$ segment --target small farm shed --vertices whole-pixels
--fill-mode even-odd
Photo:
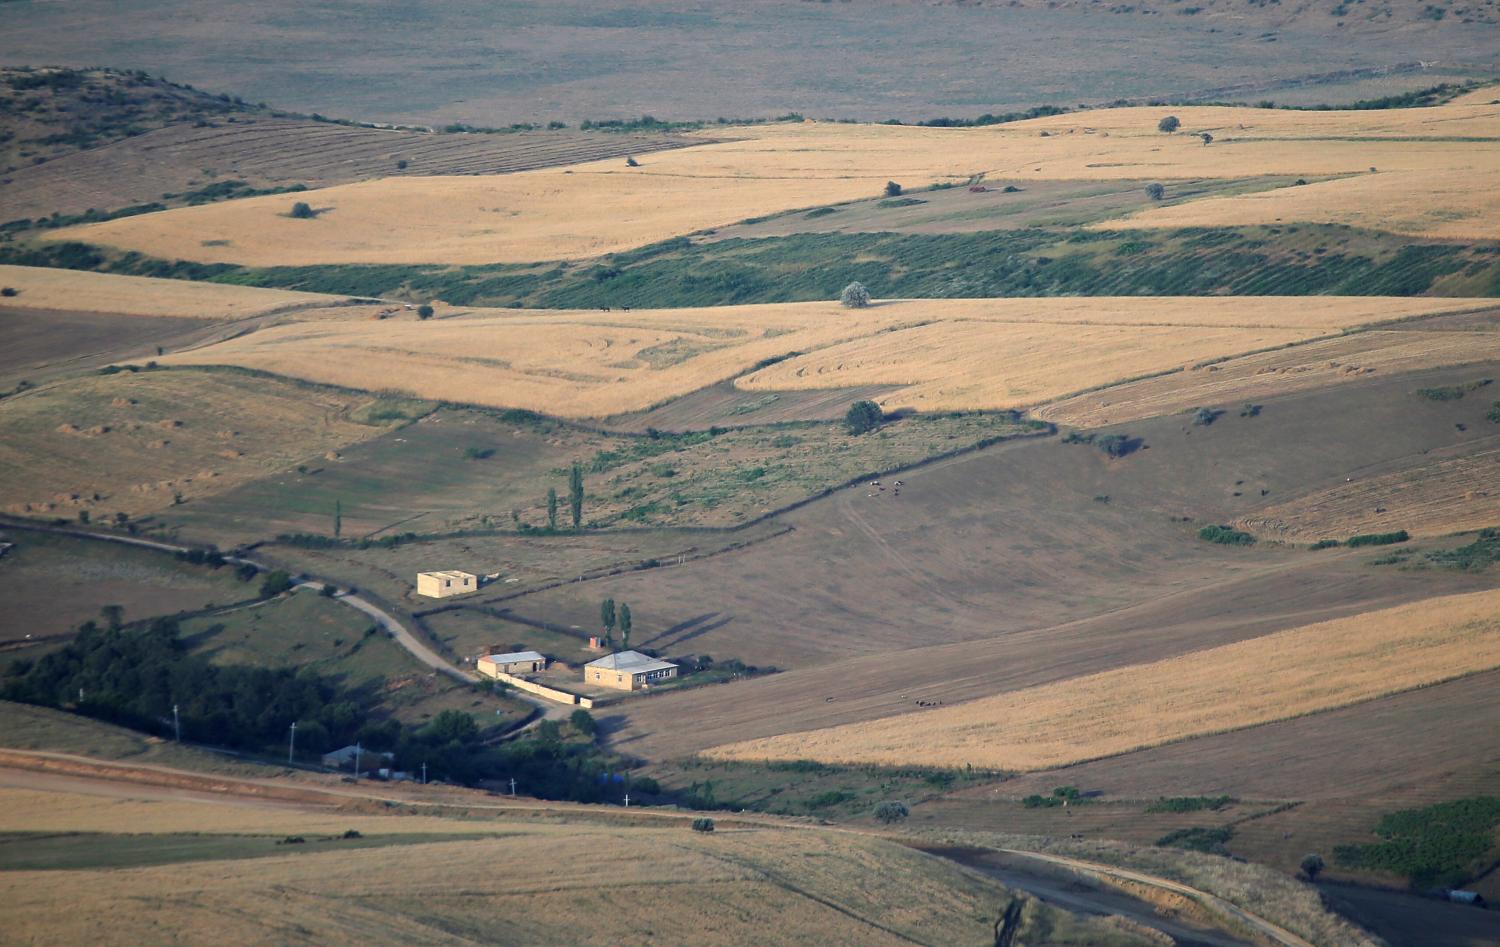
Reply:
[[[538,672],[546,668],[547,660],[545,656],[535,651],[515,652],[483,655],[476,660],[476,671],[492,678],[497,678],[500,673],[515,675]]]
[[[585,664],[584,673],[585,683],[621,690],[639,690],[678,676],[678,666],[632,650],[610,654]]]
[[[477,576],[466,572],[452,570],[419,573],[417,577],[417,591],[419,595],[435,598],[442,598],[472,592],[477,589]]]

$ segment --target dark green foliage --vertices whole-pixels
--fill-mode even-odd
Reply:
[[[845,286],[840,292],[839,298],[842,305],[846,308],[864,308],[869,306],[871,301],[871,295],[867,288],[859,281],[854,281]]]
[[[477,460],[488,459],[494,455],[496,449],[487,447],[470,446],[464,450],[464,458],[472,460]]]
[[[1350,537],[1346,542],[1346,546],[1353,547],[1386,545],[1405,542],[1410,539],[1409,533],[1405,530],[1374,534],[1363,534]]]
[[[577,530],[581,526],[584,497],[584,484],[582,466],[577,462],[573,462],[570,471],[569,499],[572,527]]]
[[[1207,408],[1198,408],[1193,415],[1193,424],[1196,426],[1208,426],[1214,423],[1219,417],[1225,413],[1223,409]]]
[[[707,833],[711,833],[715,831],[714,819],[703,817],[693,819],[691,826],[692,830],[696,832]]]
[[[423,304],[416,309],[417,316],[419,320],[425,320],[431,317],[434,313],[434,308],[428,304]]]
[[[812,219],[833,214],[838,212],[838,208],[825,206],[826,207],[819,207],[809,211],[802,216],[807,219]]]
[[[879,201],[877,206],[881,208],[891,209],[910,206],[921,205],[928,202],[917,198],[907,197],[900,197]]]
[[[1492,384],[1492,379],[1485,378],[1463,384],[1423,388],[1417,389],[1416,394],[1428,400],[1441,401],[1449,401],[1461,399],[1468,393]]]
[[[1310,545],[1310,550],[1319,550],[1337,547],[1341,545],[1340,541],[1333,539],[1322,539]]]
[[[1246,546],[1254,544],[1256,540],[1251,534],[1223,525],[1209,525],[1201,528],[1198,533],[1199,539],[1219,544]]]
[[[1157,127],[1160,132],[1167,133],[1175,132],[1180,126],[1180,120],[1175,116],[1166,116],[1160,120]]]
[[[1054,789],[1051,795],[1044,796],[1036,794],[1025,797],[1022,801],[1023,806],[1027,808],[1053,808],[1083,802],[1080,790],[1074,786],[1062,786]]]
[[[876,805],[873,814],[876,819],[885,824],[892,824],[905,820],[909,814],[909,809],[905,803],[893,800],[886,800]]]
[[[1227,795],[1212,797],[1203,796],[1187,797],[1162,797],[1145,809],[1146,813],[1184,813],[1202,811],[1216,811],[1239,800]]]
[[[844,419],[846,427],[851,435],[860,435],[876,429],[883,423],[884,415],[878,405],[871,401],[861,400],[852,404],[847,411]]]
[[[1486,416],[1487,420],[1493,423],[1500,423],[1500,400],[1496,400],[1488,410]]]
[[[270,597],[280,595],[290,590],[294,586],[291,578],[285,571],[275,570],[267,574],[261,583],[260,594],[264,597]]]
[[[597,722],[587,709],[579,708],[573,711],[569,718],[570,725],[581,735],[591,738],[596,734],[598,729]]]
[[[1112,458],[1124,457],[1135,450],[1140,446],[1140,441],[1125,434],[1109,434],[1096,437],[1093,442],[1099,449]]]
[[[18,295],[20,292],[13,287],[6,287],[0,288],[0,297],[12,298]]]
[[[1154,182],[1145,186],[1145,193],[1148,198],[1153,201],[1162,201],[1165,197],[1165,186],[1159,182]],[[1145,246],[1145,244],[1140,244],[1140,246]]]
[[[1307,877],[1309,881],[1315,881],[1317,876],[1325,867],[1325,861],[1320,855],[1313,853],[1305,856],[1301,861],[1299,866],[1302,873]]]
[[[1216,854],[1228,854],[1225,845],[1233,835],[1233,829],[1226,827],[1192,827],[1171,832],[1157,840],[1156,845],[1160,847],[1171,847]]]
[[[1437,804],[1423,808],[1403,810],[1383,816],[1374,831],[1380,842],[1337,846],[1334,852],[1335,861],[1347,867],[1390,872],[1406,876],[1414,885],[1424,887],[1436,884],[1455,886],[1461,884],[1486,867],[1495,857],[1497,844],[1494,832],[1500,825],[1500,796],[1484,796]]]
[[[1474,542],[1457,548],[1427,553],[1425,558],[1439,565],[1469,571],[1479,571],[1500,560],[1500,528],[1489,528],[1480,531]]]
[[[317,216],[317,212],[306,202],[299,201],[294,203],[288,215],[295,219],[312,219]]]
[[[854,793],[842,790],[827,790],[811,797],[806,801],[806,805],[809,810],[815,810],[840,805],[856,798]]]
[[[888,181],[884,189],[884,193],[886,197],[899,197],[903,190],[901,185],[893,181]]]
[[[553,530],[557,529],[558,500],[558,496],[555,488],[548,487],[546,504],[548,528]]]
[[[1253,404],[1247,404],[1240,410],[1240,417],[1256,417],[1260,415],[1263,405]]]

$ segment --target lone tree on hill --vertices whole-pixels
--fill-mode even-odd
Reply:
[[[1309,881],[1315,881],[1318,874],[1324,869],[1325,865],[1324,859],[1318,854],[1314,853],[1305,856],[1300,863],[1300,869]]]
[[[622,603],[619,607],[618,620],[622,638],[622,648],[627,651],[630,647],[630,639],[633,626],[633,622],[631,610],[628,604]]]
[[[1159,131],[1165,133],[1171,133],[1176,131],[1180,126],[1180,120],[1175,116],[1166,116],[1159,121],[1158,126]]]
[[[884,419],[883,411],[873,401],[861,400],[852,404],[846,413],[845,420],[846,427],[851,435],[859,435],[875,429],[880,426]]]
[[[547,495],[547,516],[549,529],[555,530],[557,526],[558,502],[558,497],[556,489],[549,487]]]
[[[869,306],[871,302],[871,297],[867,288],[861,282],[855,281],[847,285],[840,294],[840,302],[846,308],[864,308]]]
[[[585,708],[577,708],[571,714],[568,720],[575,731],[585,736],[592,738],[597,732],[597,722]]]
[[[434,308],[429,304],[424,304],[419,306],[416,312],[419,320],[425,320],[431,317],[434,313]]]
[[[1165,195],[1165,189],[1164,185],[1158,182],[1149,183],[1145,188],[1145,192],[1149,199],[1156,201],[1163,200]]]
[[[1210,133],[1204,132],[1199,135],[1205,146],[1211,144],[1214,139]]]
[[[580,528],[583,508],[584,494],[583,474],[581,465],[575,461],[572,465],[570,475],[569,499],[572,524],[574,529]]]
[[[342,518],[341,501],[336,499],[333,517],[333,530],[334,538],[337,539],[341,537],[342,523]]]
[[[893,181],[888,181],[885,187],[884,192],[887,197],[898,197],[903,193],[903,189],[901,185]]]
[[[306,202],[301,201],[295,202],[289,214],[289,216],[295,219],[312,219],[316,217],[318,213]]]
[[[607,598],[601,603],[600,612],[600,620],[605,632],[605,640],[610,649],[613,650],[613,632],[617,618],[615,601],[611,598]]]

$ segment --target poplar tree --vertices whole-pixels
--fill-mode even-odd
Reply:
[[[581,465],[575,461],[571,467],[569,495],[572,524],[575,529],[581,526],[584,496],[583,473]]]

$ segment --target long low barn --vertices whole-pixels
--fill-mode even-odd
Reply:
[[[522,651],[487,655],[479,657],[476,662],[476,669],[480,673],[493,678],[502,673],[515,675],[538,672],[546,668],[547,660],[545,656],[535,651]]]

